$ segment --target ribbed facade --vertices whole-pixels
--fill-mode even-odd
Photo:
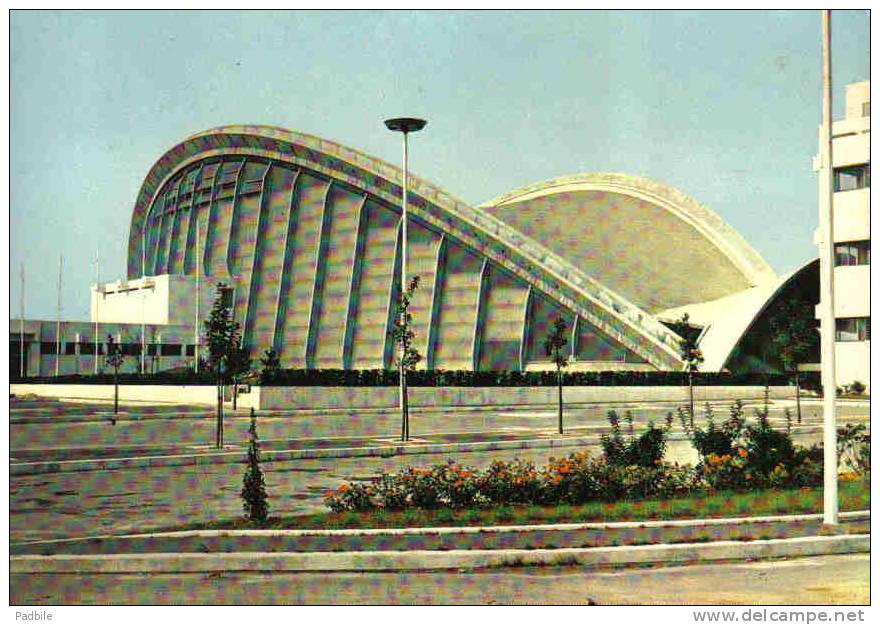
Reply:
[[[255,357],[273,346],[285,368],[380,368],[392,366],[393,348],[389,332],[398,293],[401,257],[400,170],[360,153],[314,137],[266,127],[227,127],[192,136],[165,154],[149,173],[134,209],[129,247],[128,276],[197,273],[221,280],[234,288],[234,316],[242,326],[245,344]],[[410,308],[423,367],[435,369],[521,370],[547,365],[542,345],[554,318],[561,315],[568,323],[571,353],[581,367],[666,369],[679,367],[674,336],[649,315],[597,283],[548,250],[483,211],[465,205],[432,186],[413,177],[409,200],[407,274],[420,276],[420,285]]]

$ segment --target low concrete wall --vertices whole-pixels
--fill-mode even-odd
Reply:
[[[290,410],[368,408],[390,408],[398,405],[398,389],[394,387],[251,387],[249,392],[239,396],[238,407],[265,410]],[[411,407],[433,408],[454,407],[554,405],[557,400],[556,387],[415,387],[410,389],[409,398]],[[564,401],[568,404],[650,402],[687,402],[688,387],[662,386],[581,386],[564,388]],[[214,405],[216,401],[215,386],[119,385],[120,401],[126,403],[153,403]],[[15,384],[11,384],[12,394],[68,399],[113,401],[113,385]],[[747,386],[696,386],[695,402],[730,401],[736,399],[761,399],[765,387]],[[771,386],[770,394],[771,399],[791,399],[795,394],[791,386]]]
[[[119,385],[119,401],[124,403],[216,405],[217,393],[215,386],[121,385]],[[85,401],[89,400],[112,401],[114,396],[114,385],[67,384],[11,384],[10,392],[17,396],[34,395],[39,397],[56,398]]]
[[[391,387],[256,387],[251,389],[250,405],[263,410],[327,409],[350,408],[382,408],[398,406],[398,389]],[[411,407],[554,405],[557,400],[557,389],[552,387],[459,387],[423,388],[410,388],[409,398]],[[688,387],[662,386],[583,386],[564,388],[564,401],[569,404],[621,402],[686,402],[688,398]],[[764,387],[728,386],[699,387],[695,388],[695,401],[699,403],[707,401],[725,401],[737,399],[758,399],[763,397]],[[772,386],[769,391],[771,399],[789,399],[794,397],[794,388],[787,386]]]

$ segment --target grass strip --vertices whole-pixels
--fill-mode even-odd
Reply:
[[[262,529],[378,529],[420,527],[517,525],[626,521],[677,520],[701,518],[724,518],[821,513],[823,508],[822,488],[766,489],[744,492],[721,491],[696,493],[689,497],[664,500],[601,502],[549,506],[531,505],[514,505],[456,510],[445,508],[433,510],[411,509],[392,511],[325,513],[270,518]],[[839,482],[839,505],[841,511],[870,509],[870,478]],[[242,518],[180,525],[153,531],[173,531],[215,529],[251,529],[256,527]]]

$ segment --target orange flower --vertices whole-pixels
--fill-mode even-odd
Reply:
[[[350,488],[347,484],[343,484],[341,485],[340,485],[338,489],[337,489],[339,493],[343,493],[348,491]]]
[[[738,454],[739,452],[740,457],[745,458],[746,458],[748,454],[746,450],[741,448],[740,448]]]

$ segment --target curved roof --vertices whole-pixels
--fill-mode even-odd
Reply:
[[[714,301],[667,310],[657,315],[662,319],[672,321],[680,318],[682,314],[688,313],[691,323],[705,328],[699,344],[705,360],[700,368],[705,371],[720,371],[728,366],[728,362],[735,349],[749,332],[764,312],[788,286],[808,270],[815,270],[818,265],[818,259],[813,259],[799,268],[772,282],[768,282]]]
[[[521,188],[484,203],[481,207],[569,260],[581,270],[649,312],[717,299],[777,278],[768,264],[741,236],[715,213],[680,191],[652,180],[618,173],[590,173],[553,179]]]
[[[451,235],[513,274],[520,277],[660,368],[676,368],[680,365],[676,335],[644,310],[581,269],[569,253],[562,253],[523,233],[485,211],[468,205],[435,186],[410,174],[410,212],[425,223]],[[318,137],[274,127],[255,125],[236,125],[216,128],[192,135],[169,150],[157,160],[144,180],[134,206],[129,240],[128,273],[132,277],[140,275],[144,224],[158,193],[168,181],[189,165],[205,158],[243,155],[279,160],[303,167],[369,192],[374,196],[394,205],[400,202],[402,173],[398,168],[361,152]]]

